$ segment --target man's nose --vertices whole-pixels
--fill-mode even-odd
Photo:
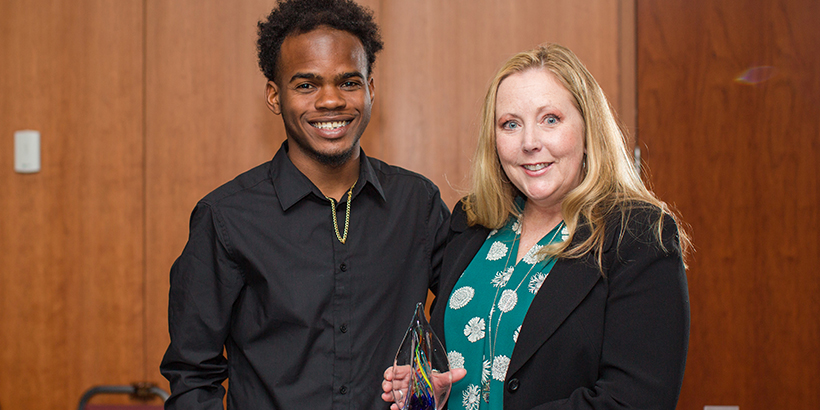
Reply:
[[[337,109],[345,106],[346,103],[343,95],[337,87],[329,87],[320,88],[318,97],[316,103],[316,109]]]

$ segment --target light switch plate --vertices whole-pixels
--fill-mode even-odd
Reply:
[[[15,132],[14,136],[15,148],[15,162],[14,160],[15,171],[19,173],[35,173],[40,171],[41,164],[40,157],[40,135],[39,131],[31,130],[20,130]]]

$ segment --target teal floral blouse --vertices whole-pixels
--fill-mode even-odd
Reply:
[[[563,222],[548,233],[516,264],[521,224],[519,219],[512,217],[502,229],[492,231],[455,286],[445,312],[444,325],[448,356],[451,368],[464,368],[468,371],[465,378],[453,384],[448,405],[448,409],[483,410],[501,410],[503,406],[503,386],[510,359],[527,310],[555,262],[552,258],[540,259],[538,251],[548,244],[565,240],[568,233]]]

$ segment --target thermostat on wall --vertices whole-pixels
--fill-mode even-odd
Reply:
[[[15,171],[19,173],[35,173],[40,171],[41,162],[40,159],[40,135],[39,131],[31,130],[20,130],[15,132],[15,162]]]

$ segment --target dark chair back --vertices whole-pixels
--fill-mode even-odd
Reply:
[[[169,394],[154,384],[145,382],[142,382],[129,385],[102,385],[94,386],[85,391],[79,402],[78,410],[163,410],[163,404],[148,404],[148,402],[157,398],[161,399],[163,403],[167,400]],[[129,396],[135,403],[131,404],[88,404],[92,397],[100,395],[110,395],[125,394]]]

